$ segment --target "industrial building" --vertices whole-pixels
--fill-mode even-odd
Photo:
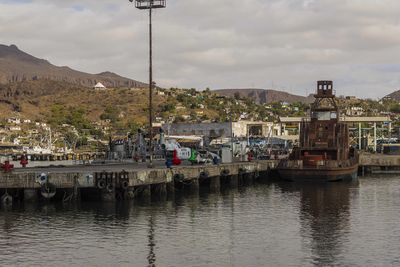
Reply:
[[[258,137],[281,136],[281,129],[280,125],[272,122],[239,121],[237,122],[213,123],[183,123],[163,124],[162,128],[167,135],[191,135],[202,136],[210,138],[210,139],[219,138],[233,137],[237,138],[252,137]]]

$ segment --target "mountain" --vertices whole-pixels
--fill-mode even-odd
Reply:
[[[86,87],[93,87],[98,82],[100,82],[106,86],[111,88],[132,87],[138,88],[147,87],[145,83],[126,78],[110,72],[104,72],[97,74],[90,74],[74,70],[68,67],[60,67],[53,65],[46,60],[35,57],[18,49],[18,47],[14,45],[7,46],[5,45],[0,45],[0,83],[4,84],[16,82],[38,80],[49,80],[65,82]]]
[[[397,91],[396,91],[392,93],[385,96],[384,98],[391,99],[398,101],[400,101],[400,90],[399,90]]]
[[[220,95],[231,97],[235,97],[238,93],[241,98],[246,97],[250,98],[256,102],[257,104],[261,104],[284,101],[285,102],[291,103],[295,102],[310,103],[314,101],[314,97],[310,95],[309,97],[295,95],[280,91],[268,89],[220,89],[212,91]]]

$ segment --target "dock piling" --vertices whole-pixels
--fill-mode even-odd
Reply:
[[[151,185],[145,185],[141,186],[140,198],[145,199],[151,199]]]
[[[239,184],[239,175],[231,175],[230,178],[230,186],[233,188],[237,188]]]
[[[172,182],[166,183],[166,188],[168,197],[176,195],[175,194],[175,185],[174,181],[170,181]]]
[[[38,200],[38,191],[35,189],[24,189],[24,201],[27,202],[37,202]]]
[[[221,182],[220,181],[220,177],[218,176],[213,176],[215,177],[210,177],[210,191],[214,192],[218,192],[220,190],[220,186]]]
[[[199,179],[194,179],[190,181],[189,180],[189,185],[188,185],[190,193],[198,194],[199,192],[199,187],[200,189],[199,183]]]

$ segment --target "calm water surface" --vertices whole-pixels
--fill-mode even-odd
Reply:
[[[357,184],[335,183],[316,185],[288,183],[276,183],[256,185],[236,190],[228,190],[220,194],[206,194],[178,197],[173,201],[133,204],[103,204],[81,203],[77,206],[45,205],[26,205],[0,211],[0,266],[400,266],[400,177],[394,178],[375,178],[361,179]]]

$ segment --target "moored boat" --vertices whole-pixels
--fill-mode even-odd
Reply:
[[[283,160],[279,163],[278,170],[280,177],[286,180],[295,181],[326,181],[353,180],[357,178],[358,164],[358,158],[357,151],[349,145],[349,132],[347,124],[339,121],[340,114],[333,91],[333,81],[317,81],[317,94],[314,95],[316,101],[311,105],[310,118],[304,119],[301,123],[300,131],[299,146],[294,148],[288,159]]]

